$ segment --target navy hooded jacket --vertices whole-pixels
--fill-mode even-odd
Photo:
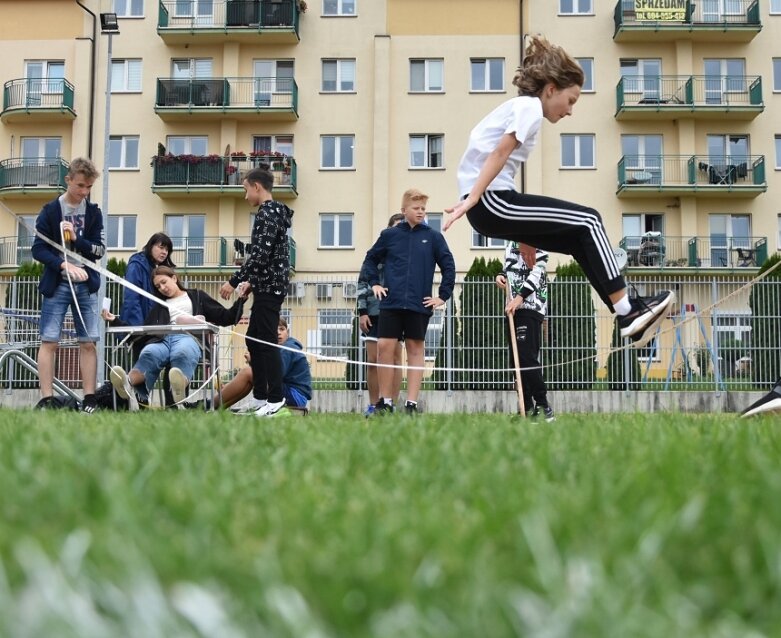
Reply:
[[[287,350],[280,350],[282,364],[283,378],[283,384],[294,388],[306,397],[307,401],[312,399],[311,373],[309,364],[306,357],[303,353],[298,353]],[[290,337],[282,344],[288,348],[295,348],[302,351],[302,344],[294,338]]]
[[[150,299],[127,287],[124,291],[124,297],[120,312],[120,316],[127,325],[134,326],[144,325],[145,318],[156,304]],[[126,280],[153,296],[159,296],[152,283],[152,276],[153,266],[144,251],[133,254],[129,259],[125,275]]]
[[[103,258],[105,251],[102,213],[96,204],[87,202],[83,231],[79,228],[72,250],[93,263]],[[44,270],[38,287],[43,296],[52,297],[63,279],[61,266],[64,261],[63,251],[52,247],[37,235],[31,248],[33,258],[44,265]],[[61,245],[60,223],[64,220],[62,210],[58,197],[44,205],[36,220],[36,231],[57,244]],[[87,268],[88,278],[86,282],[90,293],[96,293],[100,286],[100,275],[95,269]]]
[[[380,310],[408,310],[428,315],[432,315],[432,309],[423,305],[423,297],[431,297],[435,266],[439,266],[441,273],[441,282],[437,296],[445,302],[452,296],[456,271],[455,262],[443,235],[423,222],[413,227],[404,221],[393,227],[383,230],[373,247],[368,251],[362,267],[370,286],[381,285],[379,265],[384,263],[384,280],[381,284],[389,290],[380,303]]]

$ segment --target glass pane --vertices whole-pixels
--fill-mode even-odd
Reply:
[[[480,91],[485,90],[485,69],[486,65],[485,60],[472,60],[470,65],[471,77],[471,90],[476,91]]]
[[[323,82],[322,91],[336,91],[336,69],[337,65],[336,61],[324,61],[322,69],[323,75]]]
[[[143,0],[132,0],[131,7],[131,15],[136,16],[143,16]]]
[[[125,151],[125,167],[138,167],[139,163],[139,138],[135,137],[126,138]]]
[[[410,166],[415,167],[421,167],[425,166],[425,138],[421,136],[412,136],[410,139]]]
[[[43,62],[26,62],[26,78],[39,79],[43,77]]]
[[[342,0],[342,14],[347,15],[354,15],[356,12],[356,4],[355,0]]]
[[[562,166],[570,167],[576,165],[575,154],[575,137],[570,135],[561,135],[562,161]]]
[[[208,138],[198,136],[200,137],[194,137],[190,139],[190,153],[194,155],[208,155]]]
[[[339,246],[352,246],[352,217],[348,215],[341,215],[339,218]]]
[[[443,90],[443,61],[438,60],[436,61],[429,61],[428,66],[429,80],[427,89],[431,91],[439,91]]]
[[[58,158],[62,156],[61,149],[61,138],[44,138],[44,153],[45,157],[50,158]]]
[[[121,167],[122,157],[122,138],[111,138],[109,145],[109,168],[116,168]]]
[[[336,167],[336,139],[331,136],[322,137],[321,146],[321,165],[324,167]]]
[[[573,13],[573,0],[560,0],[560,13]]]
[[[121,61],[112,61],[111,76],[111,91],[122,91],[125,87],[125,62],[120,60]]]
[[[355,87],[355,61],[351,60],[344,60],[340,62],[341,82],[340,90],[344,91],[353,91]]]
[[[141,90],[141,72],[142,68],[141,64],[141,60],[127,60],[128,68],[128,80],[127,89],[133,91],[137,91]]]
[[[167,145],[167,153],[175,155],[180,155],[186,153],[186,138],[182,137],[177,137],[169,136],[166,141]]]
[[[587,167],[592,167],[595,165],[594,150],[594,138],[590,136],[581,136],[580,141],[580,166]]]
[[[338,11],[338,0],[323,0],[323,15],[336,15]]]
[[[125,247],[135,247],[136,241],[136,218],[133,216],[122,216],[123,226],[123,230],[122,245]]]
[[[423,61],[412,61],[410,64],[410,91],[422,91],[426,88],[424,82],[425,76],[425,67]]]
[[[500,59],[496,59],[492,60],[489,60],[489,90],[502,90],[504,86],[504,61]]]
[[[274,150],[288,156],[293,156],[293,140],[292,136],[277,136],[275,140],[275,148]]]
[[[320,228],[320,235],[321,239],[320,242],[321,246],[334,246],[334,215],[321,215]]]
[[[183,248],[184,224],[184,217],[179,215],[177,216],[166,216],[165,219],[166,234],[171,238],[175,248]]]
[[[119,226],[119,220],[118,216],[110,215],[109,214],[107,222],[106,235],[107,246],[112,247],[119,247],[119,242],[118,232]]]
[[[430,227],[438,232],[442,231],[442,213],[428,213],[426,217],[426,221]]]
[[[339,138],[340,146],[340,167],[353,167],[353,136],[343,136]]]
[[[39,156],[40,138],[23,138],[21,141],[21,154],[22,158],[35,158]]]
[[[732,234],[733,238],[747,238],[751,236],[750,225],[750,217],[746,215],[736,215],[732,217]]]
[[[188,226],[187,231],[189,243],[190,246],[194,246],[203,247],[204,243],[205,229],[205,216],[201,215],[188,216]]]

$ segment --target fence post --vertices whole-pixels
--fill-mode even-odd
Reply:
[[[712,358],[714,366],[714,374],[715,396],[720,396],[720,388],[723,384],[721,373],[721,364],[718,353],[718,335],[716,327],[715,314],[716,305],[718,301],[718,287],[716,277],[714,276],[711,283],[711,301],[713,310],[711,312],[711,333],[712,353]]]
[[[446,354],[445,359],[447,368],[445,376],[446,382],[447,395],[452,397],[452,376],[453,330],[453,314],[451,310],[453,301],[455,294],[448,301],[445,306],[445,316],[444,321],[447,325],[446,336]]]
[[[19,319],[13,315],[18,311],[18,281],[14,278],[10,280],[11,292],[11,308],[15,311],[11,316],[9,323],[10,330],[9,335],[17,333]],[[15,376],[15,362],[12,356],[8,361],[8,383],[6,387],[6,394],[11,395]],[[9,345],[14,346],[10,343],[10,338],[9,340]]]

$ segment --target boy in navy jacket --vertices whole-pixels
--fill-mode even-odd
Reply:
[[[415,189],[410,189],[403,194],[401,211],[406,219],[394,227],[385,229],[367,254],[362,267],[375,295],[380,300],[380,311],[378,351],[378,363],[382,366],[392,366],[396,343],[404,338],[409,367],[405,411],[410,414],[417,414],[417,401],[423,375],[425,334],[433,308],[444,305],[452,294],[455,281],[455,261],[442,234],[430,228],[424,221],[428,196]],[[393,367],[379,367],[378,373],[380,397],[375,407],[375,414],[393,412]],[[442,278],[437,297],[432,297],[433,278],[435,266],[439,266]],[[384,283],[380,284],[379,265],[384,263]]]
[[[36,220],[36,237],[32,246],[32,257],[44,265],[44,271],[38,286],[43,297],[40,324],[41,344],[38,355],[38,369],[41,398],[36,408],[57,408],[53,393],[54,364],[66,311],[71,307],[79,345],[79,365],[84,395],[82,410],[88,413],[94,412],[97,405],[95,394],[97,373],[98,309],[97,292],[101,283],[98,271],[65,259],[63,249],[50,245],[41,236],[60,246],[70,249],[93,263],[101,259],[105,252],[103,221],[102,214],[97,205],[86,201],[99,172],[90,159],[76,157],[70,164],[65,180],[67,186],[66,192],[43,207]]]

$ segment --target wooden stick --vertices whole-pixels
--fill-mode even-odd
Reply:
[[[521,373],[520,369],[516,335],[514,321],[514,313],[508,315],[508,321],[510,336],[510,340],[515,370],[515,376],[518,398],[519,414],[524,419],[526,415],[522,387]],[[512,299],[512,295],[510,285],[509,278],[505,275],[505,286],[507,294],[506,296],[508,302]]]

